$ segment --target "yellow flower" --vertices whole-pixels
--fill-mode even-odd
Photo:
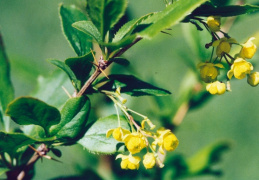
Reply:
[[[207,19],[207,24],[209,28],[211,31],[211,32],[215,32],[220,30],[220,24],[221,26],[220,17],[218,16],[209,16]]]
[[[122,141],[123,137],[127,134],[130,134],[130,131],[125,129],[123,129],[120,127],[113,129],[109,129],[106,134],[107,139],[111,134],[112,134],[115,140],[116,139],[118,141]]]
[[[124,141],[126,146],[130,153],[131,152],[133,154],[140,152],[141,150],[147,146],[145,138],[142,134],[137,132],[132,132],[134,133],[128,134],[125,136],[124,135],[123,141]]]
[[[146,169],[149,169],[153,168],[156,162],[155,156],[154,153],[148,153],[144,155],[143,163]]]
[[[168,130],[158,130],[157,132],[159,136],[155,141],[155,142],[152,143],[152,147],[155,148],[155,145],[158,144],[159,148],[159,152],[162,154],[164,154],[164,150],[171,151],[175,150],[177,147],[179,143],[178,139],[177,138],[171,131],[167,129]]]
[[[130,154],[129,156],[124,155],[120,154],[118,155],[117,155],[116,159],[121,158],[122,158],[121,164],[121,168],[123,169],[127,169],[134,170],[139,168],[139,163],[141,160],[141,158],[137,156],[135,156],[135,157]]]
[[[212,46],[215,47],[216,47],[216,55],[219,57],[223,56],[225,53],[229,53],[231,49],[231,44],[236,43],[237,43],[235,39],[231,38],[227,38],[226,37],[222,38],[213,42]]]
[[[250,85],[255,87],[256,86],[259,84],[259,72],[254,72],[250,74],[249,73],[247,80],[248,84],[250,84]]]
[[[255,39],[256,38],[252,37],[244,44],[242,44],[242,48],[239,55],[241,56],[239,57],[250,59],[254,56],[255,53],[257,48],[255,44],[251,41]]]
[[[225,84],[218,81],[215,81],[215,82],[207,84],[206,89],[208,91],[210,92],[208,93],[215,95],[215,94],[219,95],[224,94],[226,90],[226,86]]]
[[[250,74],[250,71],[254,69],[253,68],[252,64],[248,62],[241,58],[237,58],[232,65],[230,70],[228,71],[227,75],[229,79],[231,79],[233,75],[238,79],[242,79],[246,77],[246,74]]]
[[[219,68],[224,68],[224,66],[223,65],[218,63],[219,64],[207,63],[199,63],[198,66],[199,69],[200,67],[200,72],[201,78],[204,82],[209,83],[207,82],[212,82],[217,79],[217,77],[219,74]]]

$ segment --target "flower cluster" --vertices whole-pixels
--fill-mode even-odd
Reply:
[[[120,158],[122,159],[121,164],[121,169],[128,169],[133,170],[138,169],[141,161],[141,157],[140,157],[135,154],[140,154],[145,151],[145,155],[143,157],[143,164],[146,169],[154,168],[156,162],[161,169],[164,165],[157,155],[159,151],[163,156],[165,153],[165,151],[172,151],[176,149],[179,143],[177,137],[168,129],[159,129],[154,132],[155,126],[147,117],[130,109],[126,107],[122,101],[116,101],[122,99],[118,96],[119,89],[117,89],[115,93],[106,93],[107,96],[111,98],[114,102],[116,110],[118,106],[122,111],[127,119],[128,119],[131,126],[131,131],[124,129],[120,126],[120,118],[118,114],[118,127],[114,129],[109,129],[106,134],[106,138],[112,135],[116,140],[124,143],[129,153],[128,155],[121,154],[117,155],[116,159]],[[144,120],[139,124],[133,119],[132,113],[142,117]]]
[[[164,165],[158,157],[156,150],[158,149],[160,153],[164,155],[166,151],[171,151],[175,150],[179,143],[177,137],[169,130],[159,130],[158,129],[156,133],[152,133],[143,129],[138,130],[133,132],[129,132],[128,130],[117,127],[119,128],[108,130],[107,133],[107,137],[109,137],[113,131],[112,135],[115,139],[119,141],[124,142],[129,152],[129,155],[125,155],[121,154],[117,155],[116,159],[120,158],[122,159],[121,164],[121,169],[138,169],[141,159],[139,156],[135,156],[135,154],[139,153],[146,148],[146,153],[143,158],[143,164],[146,169],[154,168],[156,161],[161,169]],[[149,139],[154,140],[150,145]],[[140,128],[140,126],[137,127]],[[120,129],[120,131],[117,130]]]
[[[230,90],[230,87],[224,83],[220,81],[218,81],[218,77],[220,73],[220,69],[224,69],[227,68],[227,73],[226,75],[227,83],[229,86],[229,81],[233,76],[237,79],[243,79],[247,76],[247,82],[252,86],[257,86],[259,83],[259,72],[251,72],[253,69],[253,65],[246,60],[252,58],[256,52],[257,46],[253,43],[254,37],[249,38],[244,44],[238,43],[235,39],[231,38],[228,34],[220,30],[220,25],[221,25],[219,16],[211,16],[207,18],[207,22],[203,23],[208,30],[212,36],[212,42],[208,43],[206,47],[212,46],[213,50],[212,51],[212,55],[210,61],[204,62],[198,64],[198,68],[200,69],[200,76],[201,80],[207,83],[206,90],[210,93],[214,95],[215,94],[219,95],[224,94],[226,90]],[[237,45],[241,47],[240,51],[233,57],[229,54],[232,48],[232,45]],[[218,32],[221,32],[224,37],[220,38]],[[214,49],[216,56],[213,60]],[[224,59],[227,65],[225,67],[223,61]]]

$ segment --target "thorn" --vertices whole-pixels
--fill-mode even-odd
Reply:
[[[93,57],[96,64],[98,64],[98,63],[96,59],[92,49],[90,49]]]
[[[106,74],[100,67],[98,64],[99,64],[96,59],[92,49],[90,49],[91,52],[95,62],[96,63],[90,62],[97,67],[105,76],[108,80],[109,78]]]
[[[68,96],[69,98],[73,98],[72,97],[64,86],[62,86],[62,88]]]
[[[47,159],[51,160],[62,163],[63,162],[56,159],[51,157],[51,156],[46,155],[42,156]]]

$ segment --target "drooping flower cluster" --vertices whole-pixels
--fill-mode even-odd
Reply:
[[[118,99],[122,99],[118,97],[119,93],[119,89],[117,89],[115,93],[109,93],[105,92],[107,96],[111,98],[115,102],[115,107],[119,107],[125,115],[131,125],[131,131],[124,129],[120,126],[120,119],[118,114],[118,127],[114,129],[109,129],[106,134],[106,138],[112,135],[116,140],[124,143],[129,153],[128,155],[121,154],[117,155],[116,159],[120,158],[122,159],[121,164],[121,169],[128,169],[133,170],[139,168],[139,164],[141,161],[141,157],[135,155],[142,152],[146,152],[143,158],[143,164],[146,169],[150,169],[154,167],[156,162],[161,169],[164,166],[162,162],[159,158],[157,153],[160,152],[163,156],[165,153],[165,151],[172,151],[176,149],[179,143],[177,137],[169,129],[163,130],[165,129],[159,129],[155,132],[151,131],[156,127],[147,117],[128,108],[122,103],[116,100]],[[145,119],[139,124],[132,118],[134,117],[128,113],[130,112],[140,116]],[[145,127],[147,123],[148,127]]]
[[[254,37],[249,38],[244,44],[241,44],[224,32],[220,30],[220,25],[221,25],[219,16],[211,16],[207,18],[207,22],[203,23],[209,31],[212,36],[212,42],[208,43],[206,47],[212,46],[213,50],[212,53],[216,50],[215,52],[216,56],[214,60],[212,55],[210,61],[204,62],[198,64],[198,68],[200,69],[200,76],[201,80],[207,83],[206,90],[210,93],[214,95],[215,94],[219,95],[224,94],[226,90],[230,90],[230,87],[226,86],[226,84],[218,80],[218,77],[220,73],[220,69],[227,68],[228,71],[226,75],[227,83],[229,86],[229,81],[233,76],[237,79],[243,79],[247,76],[247,82],[252,86],[257,86],[259,83],[259,72],[251,72],[253,69],[253,65],[245,59],[251,59],[256,52],[257,46],[253,43]],[[229,54],[231,51],[233,45],[237,45],[241,46],[240,52],[233,57]],[[218,34],[220,31],[224,37],[220,38]],[[225,61],[227,65],[224,68],[223,61]]]

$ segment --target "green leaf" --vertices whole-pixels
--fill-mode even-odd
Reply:
[[[124,14],[127,6],[127,1],[125,0],[87,0],[87,11],[92,21],[95,25],[99,31],[103,40],[104,40],[106,35],[107,31],[115,25]]]
[[[113,42],[117,42],[124,38],[126,36],[131,34],[137,27],[142,21],[154,14],[155,13],[150,13],[148,14],[143,16],[137,19],[134,19],[130,21],[123,25],[115,35],[115,36],[112,41]]]
[[[80,57],[70,58],[69,58],[65,60],[65,64],[70,67],[70,68],[73,72],[75,75],[77,80],[80,81],[81,87],[89,77],[90,72],[93,66],[92,62],[93,62],[94,59],[91,52],[89,52],[89,53],[85,55]]]
[[[22,147],[26,145],[32,144],[36,141],[21,133],[8,133],[0,131],[0,153],[5,152],[7,152],[11,154],[15,153],[17,149]]]
[[[104,78],[97,83],[108,82],[103,85],[104,86],[99,87],[99,90],[115,91],[118,87],[121,87],[121,93],[130,94],[128,95],[135,96],[141,96],[145,95],[158,96],[162,96],[171,94],[169,91],[156,87],[137,78],[131,75],[127,75],[120,74],[116,75],[112,75],[108,76],[109,78],[110,79]]]
[[[77,91],[79,91],[81,87],[80,81],[78,81],[76,75],[74,73],[67,64],[61,61],[57,60],[50,60],[50,62],[58,67],[64,71],[68,76],[71,81],[73,86],[74,86]]]
[[[38,85],[36,89],[31,95],[32,96],[38,98],[47,103],[51,105],[56,107],[60,107],[65,103],[68,98],[68,96],[64,90],[61,88],[64,87],[69,91],[67,92],[73,92],[74,90],[73,86],[72,86],[70,81],[66,74],[62,71],[62,70],[58,69],[46,77],[40,76],[38,79]]]
[[[224,17],[235,16],[257,12],[259,11],[259,6],[253,5],[235,5],[219,7],[215,7],[211,5],[205,4],[198,8],[194,11],[192,12],[191,16],[205,16],[218,15]]]
[[[1,34],[0,32],[0,83],[1,81],[0,90],[0,106],[1,106],[3,111],[5,111],[7,106],[9,102],[13,100],[14,96],[14,90],[11,82],[10,73],[10,66],[9,61],[5,52],[4,46]]]
[[[1,81],[0,90],[0,123],[4,123],[7,127],[8,126],[7,123],[9,122],[4,121],[4,117],[3,113],[6,109],[7,106],[9,102],[13,100],[14,96],[14,89],[11,82],[10,73],[10,66],[9,61],[5,52],[4,46],[1,33],[0,31],[0,83]]]
[[[50,133],[52,136],[56,135],[56,137],[60,139],[61,142],[68,143],[73,143],[79,139],[81,137],[82,137],[86,130],[86,125],[88,118],[90,110],[90,100],[85,96],[80,96],[82,97],[71,98],[68,100],[64,106],[61,111],[61,119],[60,123],[56,125],[51,127]]]
[[[102,44],[109,48],[109,51],[115,51],[110,54],[113,54],[109,56],[112,57],[113,57],[113,56],[116,52],[121,50],[121,48],[125,47],[131,44],[136,40],[137,36],[137,34],[135,34],[125,37],[121,40],[117,42],[109,43],[104,43]]]
[[[64,34],[70,44],[78,56],[81,56],[89,52],[92,45],[92,40],[90,36],[77,30],[74,28],[72,26],[73,23],[79,21],[87,20],[87,18],[83,12],[82,12],[77,8],[73,5],[69,6],[64,6],[62,3],[59,10],[61,21]]]
[[[32,124],[41,126],[44,130],[47,136],[49,135],[49,129],[51,126],[59,123],[61,118],[59,111],[54,107],[50,106],[44,102],[34,98],[28,97],[20,97],[11,102],[8,106],[6,112],[6,114],[12,118],[12,120],[21,125],[30,125]]]
[[[10,170],[11,169],[5,168],[0,168],[0,176]]]
[[[204,2],[207,0],[195,0],[197,1],[189,0],[178,0],[180,1],[176,1],[171,5],[167,6],[164,10],[155,14],[146,20],[145,23],[153,23],[153,24],[149,26],[139,33],[139,37],[140,36],[144,38],[150,39],[152,38],[160,32],[168,28],[169,28],[183,20],[185,16],[192,12],[192,11]]]
[[[212,172],[211,165],[212,165],[218,162],[220,159],[222,152],[229,149],[230,147],[230,143],[226,141],[222,141],[224,142],[220,142],[214,143],[206,147],[201,150],[196,154],[192,157],[187,160],[188,169],[190,174],[198,174],[204,171],[210,172],[211,170]]]
[[[73,23],[72,26],[73,27],[92,37],[93,38],[98,42],[102,42],[102,38],[100,33],[99,31],[91,21],[80,21]]]
[[[230,3],[230,0],[210,0],[213,5],[216,6],[225,6]]]
[[[130,64],[130,63],[127,59],[123,58],[114,58],[109,60],[111,60],[111,61],[123,66],[129,66]]]
[[[110,116],[98,119],[87,131],[82,139],[81,139],[77,142],[80,144],[91,152],[95,153],[112,154],[118,152],[124,152],[125,150],[123,144],[117,141],[111,136],[107,138],[106,135],[107,130],[112,129],[114,129],[118,127],[118,119],[117,115],[110,115]],[[120,116],[120,120],[121,126],[124,129],[130,130],[130,127],[127,120],[126,120],[124,116]]]

